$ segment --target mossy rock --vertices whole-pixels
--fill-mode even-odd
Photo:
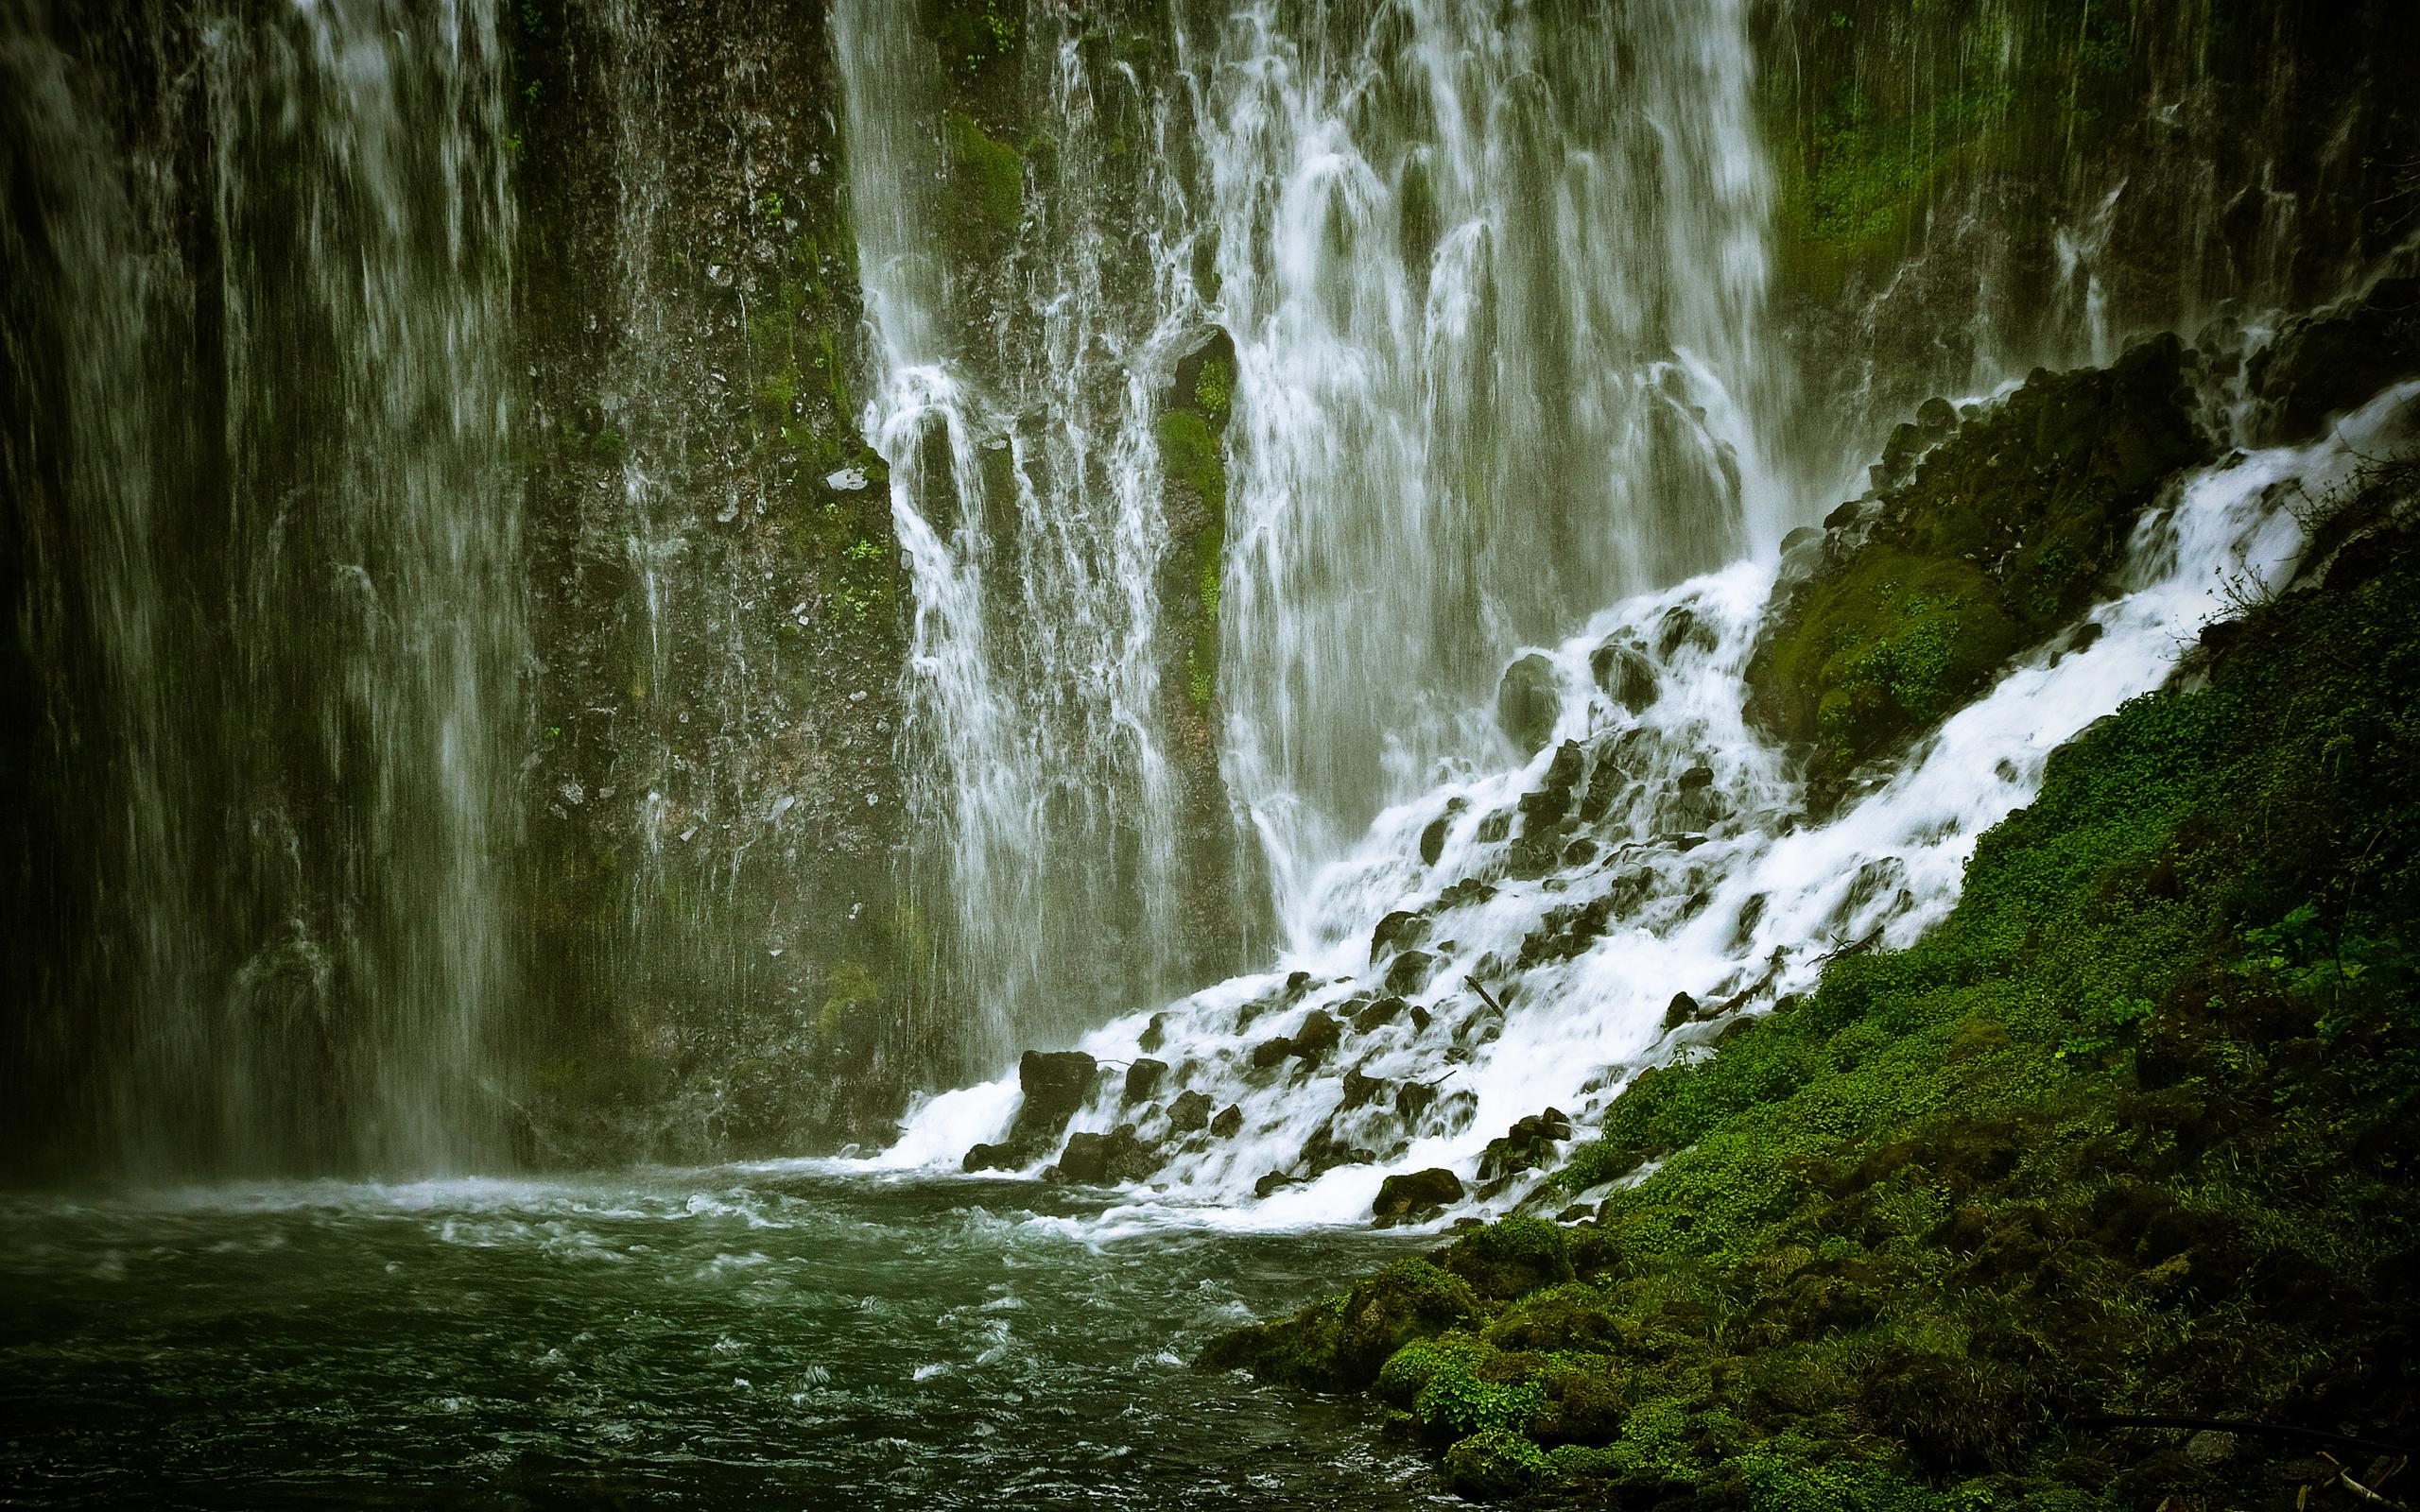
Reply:
[[[1469,1500],[1506,1500],[1522,1494],[1554,1468],[1539,1446],[1520,1435],[1499,1429],[1487,1429],[1456,1442],[1446,1452],[1442,1469],[1448,1488]]]
[[[951,200],[957,211],[957,220],[971,250],[989,253],[1013,235],[1023,219],[1025,163],[1017,149],[992,137],[973,117],[952,111],[943,115],[944,141],[950,170]]]
[[[1349,1293],[1316,1303],[1287,1319],[1240,1330],[1213,1340],[1196,1362],[1204,1368],[1243,1368],[1265,1381],[1327,1391],[1360,1390],[1374,1384],[1386,1362],[1407,1344],[1476,1320],[1481,1303],[1463,1280],[1420,1259],[1399,1260],[1356,1284]]]
[[[1468,1232],[1447,1249],[1438,1263],[1443,1269],[1462,1279],[1479,1297],[1509,1301],[1541,1288],[1575,1280],[1568,1244],[1563,1229],[1549,1221],[1530,1216],[1513,1216]]]
[[[2183,346],[2171,335],[2139,344],[2110,369],[2036,375],[1989,414],[1964,424],[1922,457],[1910,480],[1883,491],[1866,519],[1841,523],[1823,566],[1789,593],[1760,638],[1748,670],[1750,717],[1782,740],[1811,749],[1810,773],[1820,783],[1896,747],[1914,732],[1941,720],[1987,686],[2008,661],[2066,626],[2108,586],[2136,520],[2176,472],[2207,458],[2211,447],[2192,418]]]

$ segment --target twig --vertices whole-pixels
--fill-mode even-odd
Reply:
[[[1474,977],[1468,980],[1468,984],[1489,1008],[1500,1017],[1505,1016],[1506,1011],[1503,1005],[1487,988],[1483,984]]]
[[[2352,1478],[2346,1469],[2332,1455],[2323,1452],[2319,1456],[2337,1468],[2337,1482],[2365,1500],[2377,1504],[2401,1509],[2404,1504],[2385,1497]]]

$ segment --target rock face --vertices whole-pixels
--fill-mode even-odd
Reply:
[[[1464,1185],[1453,1172],[1443,1168],[1430,1168],[1420,1172],[1389,1176],[1383,1182],[1372,1211],[1381,1226],[1421,1222],[1439,1214],[1444,1208],[1463,1200]]]
[[[2110,369],[2036,375],[1995,410],[1969,421],[1921,457],[1908,481],[1888,486],[1832,529],[1814,575],[1782,593],[1748,665],[1750,719],[1809,754],[1808,774],[1820,789],[1955,710],[1986,684],[2010,659],[2066,624],[2103,588],[2134,523],[2173,472],[2206,458],[2210,445],[2192,418],[2182,346],[2171,335],[2137,345]]]
[[[1532,653],[1514,661],[1503,675],[1497,697],[1497,723],[1508,738],[1527,756],[1543,749],[1560,714],[1560,693],[1552,662],[1544,654]]]
[[[2254,355],[2245,369],[2249,388],[2262,402],[2252,438],[2264,445],[2305,441],[2328,419],[2370,399],[2394,381],[2420,375],[2420,278],[2383,279],[2370,290],[2289,322],[2272,344]]]

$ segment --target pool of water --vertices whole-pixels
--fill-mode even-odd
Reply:
[[[654,1173],[543,1183],[467,1180],[400,1186],[303,1184],[0,1202],[0,1499],[11,1504],[895,1507],[1403,1507],[1455,1504],[1361,1405],[1286,1395],[1186,1363],[1212,1332],[1320,1295],[1345,1275],[1418,1243],[1342,1230],[1235,1233],[1178,1213],[1109,1212],[1073,1194],[1024,1184],[855,1176],[798,1165]]]

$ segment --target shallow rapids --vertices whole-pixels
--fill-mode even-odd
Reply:
[[[384,1187],[325,1184],[197,1190],[96,1201],[9,1199],[0,1211],[11,1243],[0,1250],[0,1482],[12,1504],[593,1506],[681,1504],[928,1509],[1004,1506],[1409,1507],[1443,1503],[1406,1447],[1382,1441],[1365,1409],[1301,1400],[1185,1364],[1210,1333],[1290,1306],[1404,1247],[1366,1234],[1234,1235],[1163,1224],[1103,1226],[1083,1198],[1033,1186],[832,1177],[805,1165],[774,1165],[539,1183],[465,1180]]]

